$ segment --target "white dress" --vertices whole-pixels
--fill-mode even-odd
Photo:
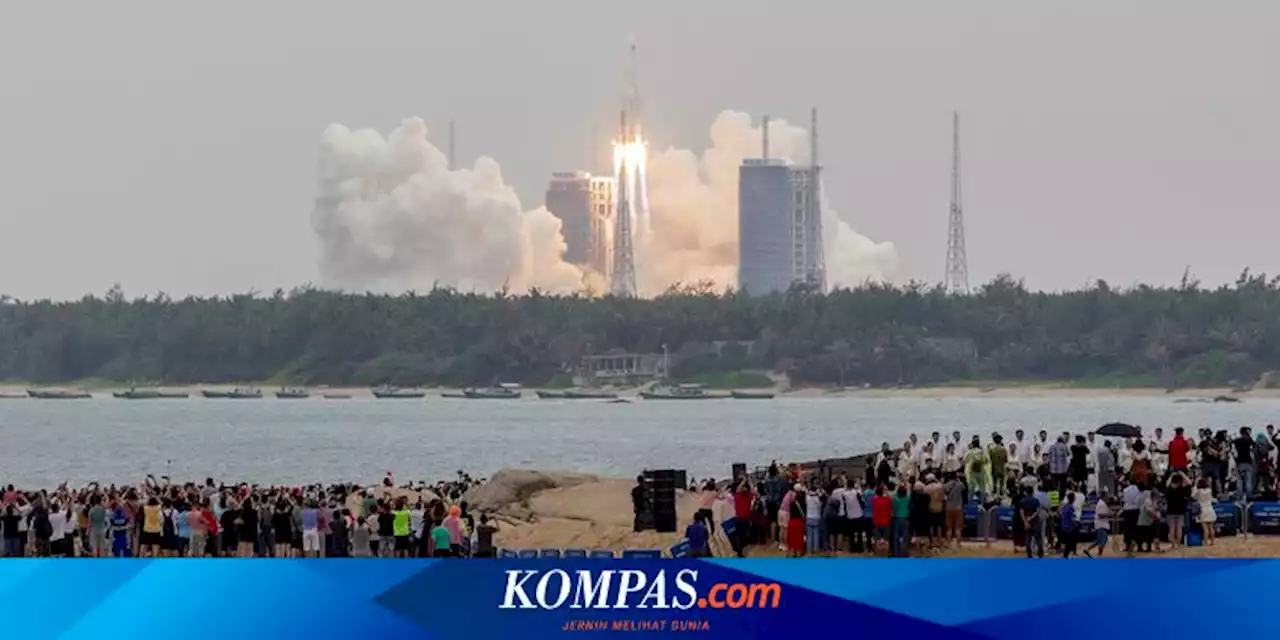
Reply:
[[[1196,488],[1193,493],[1193,498],[1198,504],[1200,508],[1199,523],[1204,524],[1212,523],[1216,522],[1216,514],[1213,508],[1213,496],[1212,489],[1208,488]]]

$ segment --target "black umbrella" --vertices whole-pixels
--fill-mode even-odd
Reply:
[[[1142,433],[1140,428],[1135,426],[1123,423],[1109,423],[1099,428],[1096,433],[1103,436],[1125,438],[1134,438],[1141,437]]]

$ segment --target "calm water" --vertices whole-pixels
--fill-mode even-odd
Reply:
[[[136,482],[147,472],[184,479],[209,477],[267,483],[346,480],[372,482],[391,469],[399,479],[445,478],[458,469],[484,475],[505,466],[572,470],[630,477],[643,468],[686,468],[694,477],[727,476],[732,462],[765,463],[770,459],[805,460],[863,453],[886,441],[898,444],[912,431],[925,437],[930,431],[1011,434],[1015,428],[1083,431],[1114,419],[1148,426],[1227,427],[1264,424],[1280,419],[1280,400],[1254,399],[1238,404],[1175,403],[1169,398],[876,398],[778,399],[770,401],[635,402],[623,405],[592,401],[473,401],[431,398],[424,400],[207,400],[203,399],[132,401],[100,397],[81,401],[0,400],[0,483],[51,487],[62,481]]]

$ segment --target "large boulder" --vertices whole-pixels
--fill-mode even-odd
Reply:
[[[520,469],[502,469],[490,477],[487,482],[468,491],[463,497],[472,512],[490,511],[504,513],[518,517],[525,517],[528,513],[528,501],[536,493],[550,489],[565,488],[600,481],[599,477],[591,474]]]

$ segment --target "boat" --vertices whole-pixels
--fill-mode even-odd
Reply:
[[[615,399],[619,395],[615,392],[601,389],[579,388],[574,388],[561,391],[551,391],[541,390],[536,392],[540,399]]]
[[[465,391],[461,391],[457,392],[443,392],[441,395],[442,398],[453,399],[466,399],[467,397]]]
[[[522,393],[520,389],[520,385],[511,383],[503,383],[493,387],[464,389],[463,393],[467,399],[518,399],[522,397]]]
[[[89,392],[81,390],[58,390],[28,390],[27,395],[32,398],[37,399],[90,399],[92,396]]]
[[[326,393],[322,395],[324,399],[350,399],[351,395],[347,393]]]
[[[231,390],[203,390],[202,394],[205,398],[214,399],[258,399],[262,397],[262,393],[259,389],[237,387]]]
[[[689,400],[722,399],[729,396],[708,393],[701,385],[693,384],[681,384],[660,390],[650,391],[641,391],[640,396],[647,400]]]
[[[570,399],[617,399],[618,395],[616,392],[602,389],[578,388],[565,391],[565,398]]]
[[[730,395],[734,399],[771,399],[775,398],[776,394],[775,392],[766,390],[733,390]]]
[[[311,396],[310,392],[303,388],[295,388],[283,387],[274,393],[277,399],[303,399],[310,398]]]
[[[402,389],[397,387],[383,386],[370,390],[375,398],[384,399],[420,399],[425,397],[425,391],[410,389]]]
[[[129,399],[133,400],[148,399],[184,399],[189,397],[189,394],[185,392],[179,392],[165,391],[157,389],[142,389],[132,388],[128,390],[113,393],[113,397],[120,399]]]
[[[0,399],[24,399],[29,397],[28,393],[22,392],[0,392]]]

